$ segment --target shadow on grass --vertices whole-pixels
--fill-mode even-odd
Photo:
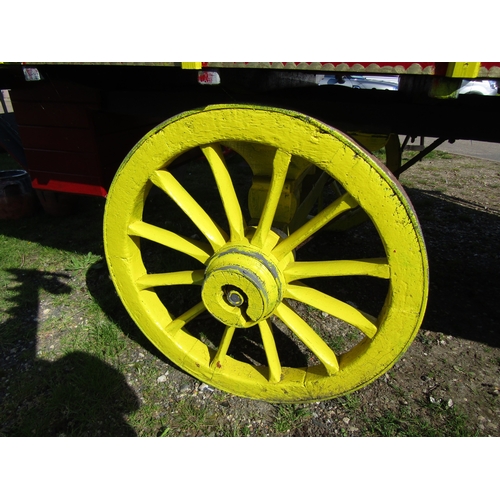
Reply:
[[[96,357],[83,352],[72,352],[53,362],[37,359],[37,321],[39,305],[39,294],[41,290],[54,294],[67,294],[72,290],[63,281],[68,275],[40,271],[35,269],[7,269],[15,286],[15,294],[9,300],[13,305],[6,311],[9,317],[0,327],[0,358],[1,362],[0,377],[0,436],[132,436],[136,433],[125,421],[124,416],[140,407],[137,398],[119,372]]]
[[[39,244],[51,248],[85,255],[90,252],[103,255],[102,221],[103,217],[105,200],[95,197],[75,195],[75,213],[66,215],[57,216],[49,215],[38,204],[38,210],[35,215],[17,220],[0,220],[0,234],[20,240]]]
[[[104,259],[90,266],[86,274],[86,284],[89,292],[102,310],[110,320],[118,326],[124,334],[134,342],[170,366],[179,369],[178,366],[174,364],[157,349],[141,331],[130,317],[119,297],[109,276],[109,272]]]

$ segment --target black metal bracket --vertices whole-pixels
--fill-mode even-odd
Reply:
[[[438,138],[432,143],[424,149],[415,156],[409,160],[403,165],[396,172],[398,176],[401,174],[413,165],[424,158],[424,157],[443,143],[449,139],[443,138]],[[410,137],[408,135],[404,141],[401,147],[401,155]]]

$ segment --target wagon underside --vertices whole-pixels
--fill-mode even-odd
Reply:
[[[360,91],[336,85],[316,86],[316,75],[331,66],[295,65],[294,70],[286,69],[243,67],[221,63],[211,63],[222,67],[204,68],[219,72],[220,85],[199,85],[197,71],[183,69],[179,66],[37,65],[40,81],[27,81],[21,65],[0,67],[1,88],[10,88],[18,130],[17,143],[11,133],[5,147],[30,171],[35,187],[60,191],[105,195],[118,165],[134,144],[149,130],[166,119],[184,111],[213,104],[248,103],[299,111],[348,133],[387,134],[434,137],[446,140],[465,139],[500,142],[498,130],[492,126],[500,112],[500,99],[463,94],[459,98],[439,99],[428,95],[442,78],[428,74],[431,70],[423,66],[420,74],[412,74],[416,68],[385,67],[384,71],[402,71],[400,89],[396,92],[373,90]],[[333,69],[360,70],[361,66],[344,67],[337,64]],[[11,132],[15,124],[8,123]],[[365,63],[368,70],[374,67]],[[494,67],[489,73],[496,74]]]

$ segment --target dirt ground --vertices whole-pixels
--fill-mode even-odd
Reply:
[[[438,152],[405,172],[400,179],[413,202],[421,223],[429,255],[430,277],[429,301],[425,318],[417,340],[388,376],[401,385],[412,398],[455,407],[465,415],[476,431],[482,435],[500,435],[500,337],[499,290],[500,266],[500,163]]]

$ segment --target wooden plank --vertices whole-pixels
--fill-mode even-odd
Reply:
[[[44,171],[52,175],[59,174],[70,174],[84,176],[100,176],[101,168],[98,156],[94,153],[84,153],[86,154],[72,152],[50,151],[27,149],[25,150],[28,169],[30,174],[35,171],[40,172]]]
[[[92,124],[92,120],[90,114],[92,111],[89,106],[78,103],[40,102],[33,102],[17,101],[15,104],[15,113],[16,119],[19,124],[30,126],[43,125],[45,126],[58,127],[89,128]]]
[[[115,164],[117,169],[118,167],[130,151],[136,144],[152,127],[148,126],[139,127],[126,131],[120,131],[98,136],[96,139],[97,151],[101,160],[102,164]]]
[[[165,117],[160,116],[152,117],[147,115],[141,116],[130,114],[124,114],[102,111],[96,111],[91,114],[92,123],[95,132],[98,136],[116,132],[136,129],[140,128],[146,131],[143,135],[166,119]]]
[[[100,90],[87,87],[69,82],[53,80],[45,81],[28,82],[22,88],[12,89],[10,93],[14,109],[16,111],[16,103],[21,101],[30,102],[58,102],[75,103],[100,104],[102,99],[102,94]]]
[[[23,145],[27,149],[36,149],[50,151],[83,152],[96,152],[95,137],[93,131],[88,129],[36,126],[25,126],[23,125],[19,127],[19,132]]]

